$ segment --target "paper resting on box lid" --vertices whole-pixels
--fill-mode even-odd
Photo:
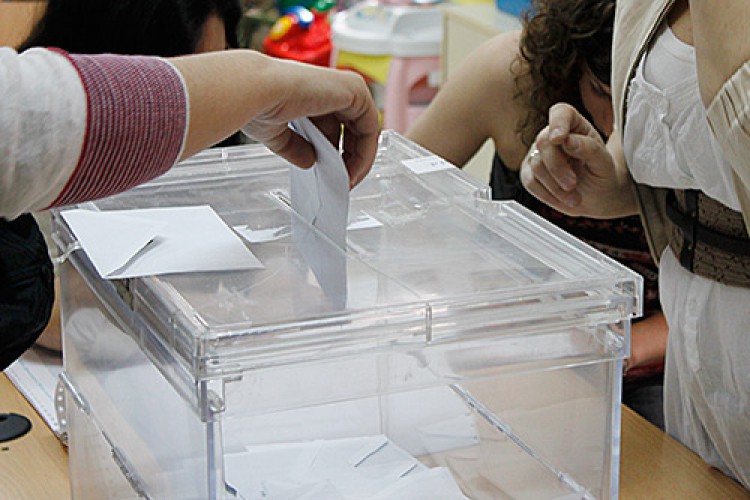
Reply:
[[[172,273],[223,271],[263,268],[263,264],[257,259],[237,235],[223,221],[210,206],[195,206],[103,211],[77,209],[62,211],[61,215],[68,224],[83,249],[102,278],[107,279],[118,279]]]

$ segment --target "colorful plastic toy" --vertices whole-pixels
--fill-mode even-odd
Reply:
[[[282,15],[276,22],[265,39],[263,45],[264,52],[272,56],[287,59],[323,66],[328,66],[331,53],[331,31],[328,19],[328,11],[335,5],[333,0],[318,0],[309,5],[299,4],[294,4],[289,0],[279,3],[279,9]]]

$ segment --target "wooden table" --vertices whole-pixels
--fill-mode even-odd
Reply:
[[[627,408],[623,406],[622,421],[621,499],[749,499],[750,493],[735,482],[708,466],[693,453]],[[66,451],[42,420],[3,374],[0,378],[0,413],[14,412],[27,416],[32,422],[33,427],[30,433],[16,440],[0,444],[0,499],[35,500],[53,499],[62,500],[70,498]]]
[[[620,489],[621,499],[750,499],[750,493],[736,482],[717,470],[709,466],[691,451],[628,408],[623,405],[622,420],[622,443]]]
[[[70,498],[68,472],[68,457],[66,448],[62,445],[43,420],[3,373],[0,377],[0,413],[17,413],[29,418],[32,424],[32,430],[22,438],[0,444],[0,499],[35,500],[54,499],[61,500]]]

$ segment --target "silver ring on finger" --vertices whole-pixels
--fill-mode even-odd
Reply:
[[[540,153],[539,149],[535,146],[533,146],[528,156],[528,161],[530,162],[536,158]]]

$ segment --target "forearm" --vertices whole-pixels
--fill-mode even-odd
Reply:
[[[631,355],[629,368],[648,365],[663,360],[666,353],[668,333],[668,326],[663,313],[659,312],[633,323],[631,333]]]
[[[276,95],[285,92],[288,86],[282,78],[276,78],[273,65],[268,57],[252,51],[226,51],[219,53],[212,53],[169,59],[184,79],[189,98],[189,111],[188,128],[181,159],[187,158],[225,138],[238,130],[255,116],[268,111],[268,105],[280,102]]]
[[[51,206],[60,206],[114,194],[161,174],[174,163],[182,146],[185,129],[186,106],[184,90],[177,74],[167,63],[154,58],[112,56],[73,56],[37,48],[20,55],[9,49],[0,49],[0,63],[5,76],[0,82],[0,130],[0,216],[11,219],[23,213]]]

